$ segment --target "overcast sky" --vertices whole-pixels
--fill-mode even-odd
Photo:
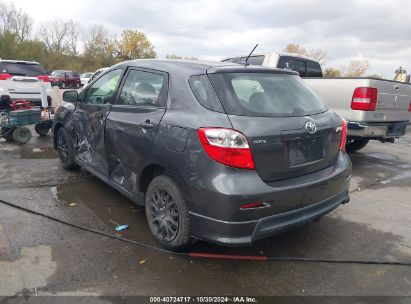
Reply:
[[[246,0],[186,0],[70,0],[66,1],[48,0],[11,0],[14,4],[29,13],[37,24],[48,19],[72,19],[86,29],[89,24],[102,23],[113,33],[118,33],[125,28],[134,28],[145,32],[154,45],[159,58],[171,53],[203,59],[219,59],[223,57],[248,53],[257,42],[260,46],[257,51],[280,51],[289,43],[296,43],[308,48],[323,49],[329,54],[328,66],[339,68],[353,59],[367,59],[371,65],[369,73],[382,74],[386,78],[392,78],[394,70],[401,65],[411,74],[411,3],[406,0],[376,1],[364,0],[358,1],[348,0],[342,1],[320,0]]]

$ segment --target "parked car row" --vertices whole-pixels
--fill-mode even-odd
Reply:
[[[74,88],[78,89],[83,86],[87,85],[89,81],[93,79],[98,75],[109,68],[102,68],[94,72],[87,72],[80,75],[76,72],[65,70],[57,70],[53,71],[49,77],[52,85],[63,89],[70,88]]]

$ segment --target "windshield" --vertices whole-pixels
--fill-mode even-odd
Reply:
[[[227,114],[247,116],[271,116],[275,117],[282,116],[303,116],[316,114],[326,111],[328,108],[316,94],[297,76],[286,74],[262,73],[246,73],[222,73],[210,74],[209,77],[222,103]]]
[[[80,77],[85,78],[89,78],[94,74],[92,73],[85,73],[80,75],[82,76]]]
[[[47,75],[46,71],[44,70],[42,66],[38,64],[26,63],[1,62],[0,65],[0,73],[5,73],[18,76],[22,76],[35,77],[45,75]]]
[[[55,76],[59,77],[64,76],[65,71],[61,71],[57,70],[55,72],[54,70],[51,74],[51,76]]]

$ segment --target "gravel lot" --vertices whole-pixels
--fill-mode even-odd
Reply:
[[[0,295],[96,295],[102,297],[124,295],[301,295],[327,295],[386,296],[411,295],[411,272],[409,267],[295,262],[261,262],[191,259],[153,251],[63,225],[38,216],[0,204]],[[411,136],[407,136],[393,144],[371,143],[362,151],[350,155],[353,162],[353,172],[350,203],[340,207],[320,221],[291,232],[260,241],[248,248],[224,248],[200,242],[191,250],[218,253],[348,259],[372,259],[411,262]],[[29,144],[20,146],[0,140],[0,198],[68,221],[115,234],[113,222],[130,225],[129,229],[121,233],[122,237],[150,244],[155,244],[148,231],[143,212],[126,198],[85,172],[66,172],[61,168],[51,143],[51,136],[41,137],[34,136]]]

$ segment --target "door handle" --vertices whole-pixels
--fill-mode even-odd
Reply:
[[[146,121],[140,124],[140,126],[144,129],[150,129],[154,128],[154,125],[149,121],[151,120],[146,120]]]

